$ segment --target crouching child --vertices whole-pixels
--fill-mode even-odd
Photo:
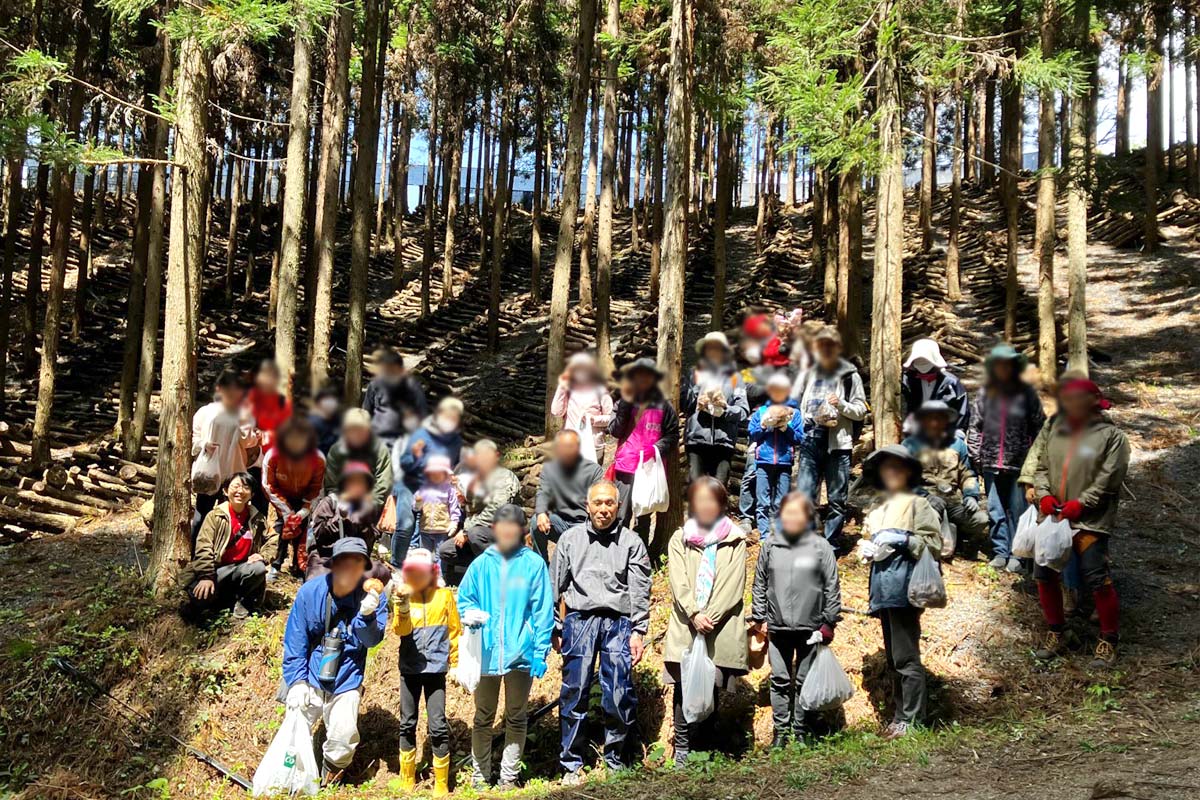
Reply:
[[[520,507],[509,503],[496,510],[492,526],[494,541],[468,568],[458,591],[458,608],[465,627],[482,630],[481,678],[474,692],[475,711],[472,735],[473,783],[478,790],[491,786],[493,727],[502,684],[505,698],[504,717],[505,741],[501,759],[499,789],[508,790],[516,787],[526,740],[529,696],[533,681],[545,675],[554,624],[553,592],[548,569],[541,556],[523,543],[528,519]]]

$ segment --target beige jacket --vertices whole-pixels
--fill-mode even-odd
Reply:
[[[737,525],[717,549],[716,576],[711,596],[703,609],[697,606],[695,581],[703,550],[685,544],[682,528],[674,532],[668,546],[668,573],[673,603],[663,653],[664,662],[680,663],[685,649],[691,645],[694,635],[689,619],[699,611],[704,611],[715,623],[715,630],[706,637],[709,655],[717,666],[725,669],[746,671],[748,667],[747,635],[744,615],[747,549],[744,531]]]

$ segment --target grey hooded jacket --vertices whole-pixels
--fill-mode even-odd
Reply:
[[[751,619],[758,622],[766,622],[770,631],[814,631],[825,625],[836,626],[841,614],[841,596],[836,555],[831,545],[813,529],[791,541],[779,531],[774,532],[761,547],[753,582]]]

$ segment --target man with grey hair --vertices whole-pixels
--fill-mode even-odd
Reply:
[[[579,435],[575,430],[563,428],[554,438],[553,459],[544,463],[535,500],[535,519],[531,532],[535,547],[547,561],[549,556],[549,542],[557,542],[564,531],[588,519],[587,502],[588,490],[603,478],[603,468],[595,462],[582,458]]]
[[[491,440],[484,439],[476,442],[473,447],[477,468],[468,485],[461,487],[468,515],[460,531],[441,545],[439,551],[444,579],[451,587],[458,584],[470,563],[492,543],[492,524],[497,510],[503,506],[517,501],[521,483],[514,473],[500,465],[501,454],[497,445]]]

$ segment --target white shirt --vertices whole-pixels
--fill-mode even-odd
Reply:
[[[217,400],[198,409],[193,418],[192,433],[192,453],[193,459],[204,451],[208,444],[216,444],[216,451],[213,455],[217,460],[222,484],[230,475],[247,470],[246,451],[242,445],[242,438],[254,428],[253,420],[246,421],[241,419],[239,413],[229,411]]]

